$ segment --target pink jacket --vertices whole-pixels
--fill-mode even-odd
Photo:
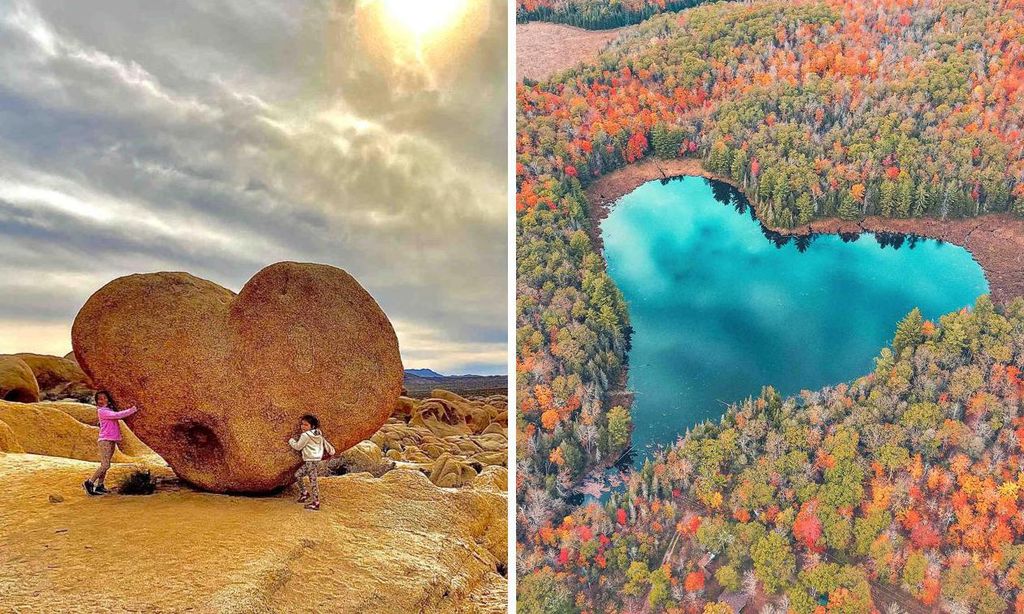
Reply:
[[[99,441],[120,441],[122,438],[119,422],[122,419],[132,415],[137,411],[137,407],[133,406],[129,408],[121,411],[114,411],[106,407],[99,407],[97,410],[99,422]]]

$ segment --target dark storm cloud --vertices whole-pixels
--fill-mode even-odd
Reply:
[[[503,373],[505,345],[505,7],[495,3],[481,37],[442,78],[369,57],[355,28],[354,2],[293,4],[250,2],[101,3],[0,2],[0,351],[67,351],[70,319],[92,291],[116,276],[138,271],[186,270],[236,290],[258,269],[277,260],[323,261],[346,268],[374,294],[396,325],[407,364],[460,373],[472,369]]]

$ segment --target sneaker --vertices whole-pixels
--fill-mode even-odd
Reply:
[[[308,494],[310,493],[301,493],[297,500],[298,503],[304,503],[309,500],[310,495]]]
[[[83,484],[84,489],[89,496],[94,496],[98,494],[95,489],[93,484],[90,480],[86,480]]]
[[[100,484],[102,485],[94,486],[94,489],[95,493],[100,494],[110,494],[111,491],[106,488],[105,485]]]
[[[309,510],[318,511],[320,508],[320,504],[318,501],[314,501],[309,503],[304,506],[304,508]]]

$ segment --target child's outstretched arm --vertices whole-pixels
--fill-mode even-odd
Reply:
[[[294,450],[299,451],[303,449],[309,441],[309,436],[304,432],[297,441],[294,439],[289,439],[289,444]]]
[[[132,415],[138,411],[138,409],[135,405],[122,411],[114,411],[107,408],[101,408],[97,411],[102,418],[112,420],[125,418]]]

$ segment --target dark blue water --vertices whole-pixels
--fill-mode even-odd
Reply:
[[[636,393],[633,411],[635,450],[642,451],[653,444],[668,444],[701,420],[719,418],[726,405],[756,394],[769,383],[785,395],[851,380],[870,372],[877,352],[891,340],[897,322],[916,305],[930,319],[971,304],[989,289],[981,269],[964,248],[928,239],[890,235],[822,236],[797,241],[767,235],[752,217],[743,196],[725,184],[689,177],[664,183],[651,181],[621,199],[601,226],[609,272],[627,299],[634,332],[629,360],[629,388]]]

